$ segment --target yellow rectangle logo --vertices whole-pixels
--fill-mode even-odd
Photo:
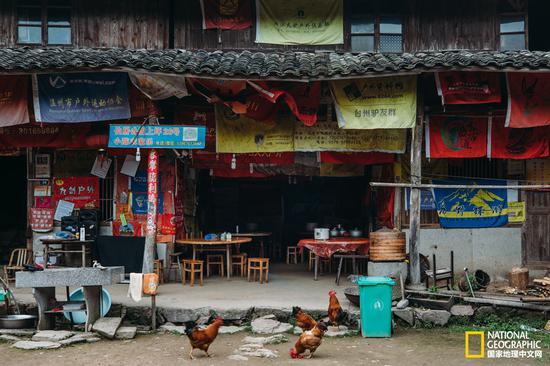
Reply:
[[[485,358],[485,335],[483,331],[466,331],[465,334],[465,358],[470,359],[476,359]],[[476,354],[470,354],[469,344],[470,336],[479,336],[480,338],[480,352]]]

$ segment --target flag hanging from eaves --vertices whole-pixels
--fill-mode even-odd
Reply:
[[[479,188],[433,188],[435,202],[441,226],[444,228],[473,228],[496,227],[502,226],[508,224],[508,214],[507,189],[491,189],[482,187],[485,185],[505,185],[507,181],[499,180],[434,180],[433,184],[460,185],[479,185]]]
[[[504,119],[501,117],[493,117],[489,119],[490,132],[487,147],[487,156],[490,158],[515,159],[526,159],[541,158],[550,156],[550,126],[527,128],[508,128],[504,126]]]
[[[430,116],[425,130],[426,158],[473,158],[484,157],[487,152],[487,142],[488,118],[458,117],[436,116]]]
[[[550,125],[550,73],[513,73],[506,73],[508,93],[508,103],[505,127],[516,128],[525,128]]]
[[[494,72],[466,72],[453,71],[451,72],[438,72],[435,77],[438,94],[441,98],[444,105],[457,104],[474,104],[497,103],[501,103],[500,73]]]
[[[28,100],[28,75],[4,75],[0,77],[0,127],[4,127],[29,123]]]
[[[252,24],[252,0],[200,0],[203,19],[203,29],[215,29],[238,30],[250,28]]]

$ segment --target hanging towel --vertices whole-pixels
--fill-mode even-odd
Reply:
[[[140,301],[142,297],[143,285],[143,278],[142,273],[130,273],[130,282],[128,290],[128,297],[132,298],[135,302],[139,302]]]

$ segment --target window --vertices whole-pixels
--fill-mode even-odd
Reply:
[[[37,45],[67,45],[71,44],[71,0],[27,0],[22,2],[17,8],[17,27],[18,43],[22,44]]]
[[[393,53],[399,53],[403,52],[403,22],[401,16],[371,16],[364,14],[356,14],[351,17],[351,50],[354,52],[370,52]]]
[[[526,39],[525,16],[521,14],[516,15],[502,15],[500,21],[500,49],[504,51],[507,50],[521,50],[526,49]]]

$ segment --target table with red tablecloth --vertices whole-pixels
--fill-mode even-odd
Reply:
[[[329,258],[336,253],[354,253],[367,256],[370,242],[368,238],[342,237],[337,237],[326,240],[306,239],[299,240],[298,246],[303,252],[303,248],[307,248],[315,254],[315,279],[317,279],[317,275],[319,262],[318,258]]]

